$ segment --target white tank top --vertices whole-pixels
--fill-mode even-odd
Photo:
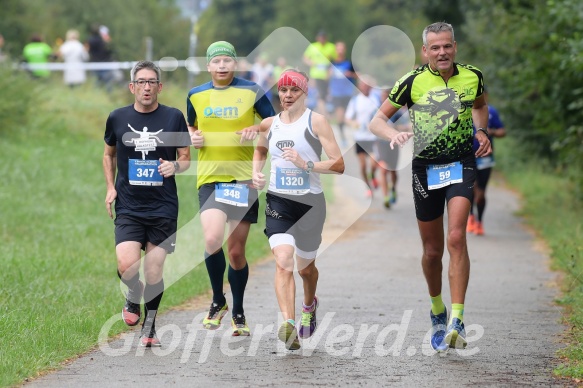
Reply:
[[[295,166],[291,161],[287,161],[282,158],[283,148],[290,147],[297,151],[303,160],[316,162],[321,160],[322,146],[312,129],[311,120],[312,111],[307,108],[300,118],[293,123],[287,124],[282,122],[279,113],[274,119],[268,133],[269,152],[271,156],[270,181],[268,190],[272,192],[290,195],[301,195],[309,193],[317,194],[322,192],[320,174],[313,172],[309,174],[304,170]]]

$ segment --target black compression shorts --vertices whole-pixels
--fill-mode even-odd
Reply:
[[[412,172],[413,176],[412,183],[416,213],[416,216],[419,221],[432,221],[443,215],[444,211],[445,203],[454,197],[460,196],[468,199],[471,204],[473,201],[473,189],[476,176],[476,169],[475,158],[473,156],[462,159],[462,182],[449,185],[438,189],[428,190],[427,175],[427,162],[419,162],[417,159],[413,161]]]

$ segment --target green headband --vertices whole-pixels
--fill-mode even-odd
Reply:
[[[207,52],[207,63],[211,61],[211,59],[217,56],[223,55],[231,57],[236,60],[236,53],[235,49],[233,45],[225,41],[218,41],[213,43],[208,47]]]

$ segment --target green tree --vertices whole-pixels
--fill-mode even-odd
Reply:
[[[583,69],[582,41],[583,27],[580,22],[583,14],[583,3],[569,0],[559,2],[540,0],[529,2],[514,0],[505,1],[501,6],[491,0],[488,6],[483,6],[484,2],[472,0],[473,10],[467,13],[467,32],[468,48],[477,65],[485,72],[486,82],[491,88],[493,99],[502,111],[507,125],[529,153],[550,163],[561,171],[565,165],[572,167],[564,170],[573,175],[579,195],[583,200],[583,160],[582,155],[583,130],[582,123],[583,91],[578,85],[582,85]]]
[[[82,41],[88,37],[89,27],[93,24],[108,25],[117,59],[127,61],[143,59],[146,54],[145,37],[152,37],[154,44],[153,50],[154,60],[167,55],[183,59],[187,57],[190,28],[190,21],[182,17],[173,0],[126,0],[122,2],[115,0],[85,1],[69,0],[2,0],[2,12],[0,12],[0,32],[4,35],[8,51],[13,58],[19,58],[23,48],[32,33],[40,33],[50,45],[55,46],[58,38],[64,38],[67,29],[74,28],[80,31]]]
[[[196,27],[198,38],[197,56],[205,56],[207,47],[213,42],[219,40],[226,40],[234,45],[239,56],[247,56],[266,36],[262,27],[266,21],[273,18],[274,7],[272,0],[214,0],[208,8],[202,15]]]

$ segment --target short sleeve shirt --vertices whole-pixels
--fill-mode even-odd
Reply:
[[[245,80],[235,77],[229,86],[222,88],[217,88],[210,82],[194,88],[188,93],[187,104],[187,117],[188,125],[196,127],[203,132],[204,140],[204,145],[198,152],[197,175],[197,188],[206,183],[221,182],[242,181],[251,179],[252,173],[252,163],[254,148],[250,141],[248,145],[240,143],[241,135],[236,134],[238,130],[254,125],[256,118],[262,119],[275,115],[273,107],[261,88],[254,82]]]
[[[319,42],[314,42],[309,45],[303,54],[314,64],[310,68],[310,78],[326,80],[328,77],[328,69],[331,62],[335,60],[336,56],[336,48],[334,44],[330,42],[323,44]]]
[[[153,175],[154,163],[160,159],[172,161],[177,160],[177,149],[190,146],[190,139],[184,116],[178,109],[166,106],[160,104],[154,112],[144,113],[136,111],[132,105],[117,109],[111,112],[106,122],[106,128],[104,138],[107,145],[116,147],[117,165],[117,172],[115,186],[117,193],[115,209],[117,215],[125,214],[143,217],[161,217],[177,219],[178,213],[178,200],[176,184],[174,176],[163,178],[161,185],[149,185],[130,183],[130,170],[137,165],[149,165],[145,175]]]
[[[388,99],[397,108],[407,105],[414,132],[414,149],[415,159],[428,160],[438,163],[446,163],[458,160],[472,153],[473,130],[472,109],[474,101],[483,94],[484,84],[482,72],[478,69],[470,65],[454,63],[454,73],[446,83],[439,73],[434,71],[426,64],[408,73],[397,82],[391,92]]]

